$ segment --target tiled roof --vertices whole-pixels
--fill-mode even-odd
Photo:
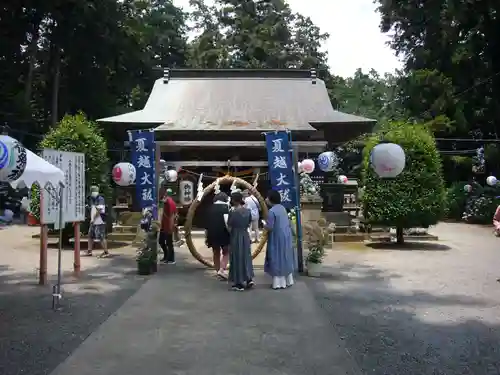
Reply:
[[[336,111],[332,108],[324,82],[319,79],[312,80],[308,71],[290,71],[220,70],[216,71],[204,70],[172,70],[168,81],[163,78],[157,80],[143,110],[98,120],[103,122],[126,123],[144,123],[160,125],[155,129],[159,131],[182,130],[226,131],[231,130],[260,131],[273,130],[283,127],[293,130],[314,131],[313,123],[366,123],[372,120]]]

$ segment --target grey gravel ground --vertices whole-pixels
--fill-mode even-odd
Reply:
[[[419,246],[410,247],[408,251],[395,250],[345,251],[333,251],[330,255],[332,276],[328,279],[315,280],[309,279],[308,283],[317,301],[363,372],[375,375],[400,375],[404,374],[427,375],[500,375],[500,284],[495,280],[499,277],[500,239],[493,237],[490,228],[468,226],[457,224],[440,224],[435,231],[444,241],[445,247],[427,246],[424,251],[418,251]]]
[[[33,286],[33,274],[21,273],[0,277],[0,375],[43,375],[48,374],[76,348],[103,322],[121,306],[143,283],[145,279],[134,275],[132,269],[134,262],[133,258],[121,256],[106,261],[104,265],[87,271],[80,281],[67,283],[64,287],[61,311],[54,312],[51,308],[51,286],[43,287]],[[8,272],[8,267],[0,265],[0,274]]]

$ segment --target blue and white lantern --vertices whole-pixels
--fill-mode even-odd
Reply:
[[[392,143],[382,143],[375,146],[372,150],[370,156],[370,160],[371,166],[377,175],[382,178],[395,178],[404,170],[406,157],[403,149],[399,145]]]
[[[0,181],[5,182],[11,182],[17,180],[21,177],[25,170],[27,162],[27,155],[26,150],[22,144],[13,138],[6,136],[0,136]]]
[[[486,181],[489,186],[495,186],[498,182],[497,178],[494,176],[491,176],[487,177]]]
[[[338,159],[335,153],[331,151],[327,151],[329,152],[324,152],[319,155],[317,161],[318,166],[321,170],[325,172],[329,172],[335,169],[338,165]]]

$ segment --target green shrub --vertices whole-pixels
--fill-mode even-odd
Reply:
[[[464,218],[467,222],[471,223],[480,224],[491,224],[495,213],[496,209],[500,203],[500,200],[496,198],[491,196],[482,195],[480,196],[471,198],[470,204],[467,205],[465,212]]]
[[[368,141],[363,151],[363,184],[365,188],[363,196],[363,210],[367,223],[396,227],[398,243],[403,241],[403,232],[404,228],[421,227],[427,227],[435,224],[443,217],[444,209],[445,192],[442,174],[442,166],[440,156],[437,150],[433,136],[425,126],[396,122],[383,125]],[[381,179],[374,171],[370,165],[370,152],[381,141],[399,144],[404,149],[406,156],[406,167],[400,175],[392,179]]]
[[[47,133],[40,144],[40,148],[47,148],[70,152],[80,152],[85,154],[85,184],[86,182],[85,191],[88,192],[91,185],[99,186],[101,194],[106,197],[110,197],[111,190],[109,181],[110,169],[107,151],[108,151],[106,141],[101,134],[101,131],[97,124],[87,119],[83,112],[73,116],[67,115],[53,128]],[[34,210],[38,205],[38,209],[33,212],[34,217],[39,218],[39,190],[33,189],[32,199],[36,202],[32,206]],[[64,231],[65,243],[73,233],[72,225],[68,224]]]
[[[462,220],[465,211],[467,199],[469,194],[464,190],[464,186],[468,184],[468,182],[456,182],[451,185],[446,192],[445,207],[445,217],[449,219],[458,220]]]

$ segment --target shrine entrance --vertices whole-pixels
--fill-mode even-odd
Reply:
[[[261,194],[248,182],[240,178],[228,175],[218,179],[205,188],[201,196],[193,201],[188,210],[184,227],[184,235],[186,243],[190,252],[196,260],[210,268],[214,267],[213,262],[203,257],[198,251],[193,241],[192,233],[193,219],[197,208],[205,197],[213,192],[217,184],[234,184],[238,187],[239,186],[249,190],[258,200],[262,210],[263,219],[267,219],[268,211],[267,206]],[[267,241],[267,233],[265,230],[256,248],[251,255],[254,260],[262,251]]]

